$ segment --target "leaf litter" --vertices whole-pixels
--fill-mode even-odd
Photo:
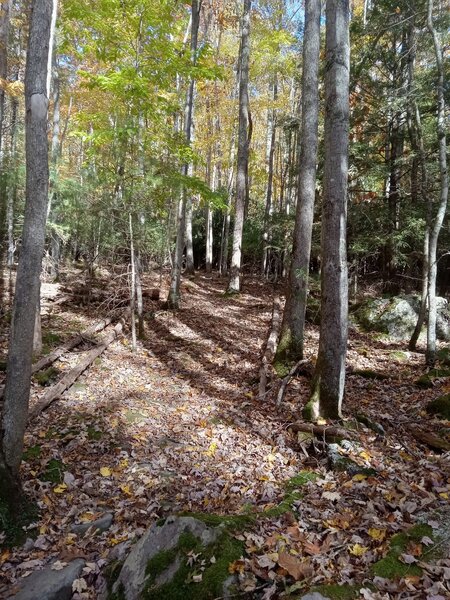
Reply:
[[[0,554],[0,597],[16,580],[52,562],[56,571],[76,557],[83,557],[87,564],[81,577],[74,582],[74,598],[96,598],[102,583],[102,569],[118,549],[126,549],[157,519],[177,511],[261,515],[239,534],[247,549],[241,560],[230,566],[230,572],[238,573],[243,593],[256,598],[288,597],[315,586],[332,583],[357,586],[359,597],[378,599],[450,597],[450,561],[447,555],[430,562],[426,548],[434,542],[427,535],[406,547],[398,559],[406,566],[421,565],[421,575],[406,574],[394,580],[374,575],[372,566],[388,554],[392,537],[437,510],[447,509],[450,495],[450,467],[447,454],[436,454],[413,439],[406,425],[413,421],[433,430],[437,421],[424,413],[425,403],[449,387],[444,379],[431,390],[418,390],[413,381],[424,371],[422,353],[408,353],[408,360],[397,363],[393,357],[401,345],[379,341],[357,331],[350,331],[349,364],[344,413],[349,423],[356,412],[363,412],[386,429],[386,437],[358,424],[357,442],[342,452],[360,466],[374,469],[370,474],[329,471],[321,443],[300,442],[289,433],[288,425],[297,419],[308,397],[309,381],[304,375],[294,379],[280,408],[269,395],[266,402],[256,401],[256,373],[271,314],[272,287],[250,280],[240,296],[224,298],[224,281],[199,276],[183,283],[183,307],[175,313],[157,309],[147,324],[147,338],[133,354],[127,337],[113,343],[65,395],[28,426],[22,476],[26,492],[39,505],[40,517],[24,546]],[[306,340],[306,357],[313,361],[317,349],[318,329],[309,325]],[[60,481],[48,481],[40,477],[52,459],[62,466]],[[371,369],[389,374],[388,378],[374,381],[350,374],[356,369]],[[304,471],[313,471],[316,476],[296,488],[285,483]],[[105,531],[94,527],[106,513],[113,513],[113,524]],[[93,523],[83,534],[74,533],[73,526]],[[52,314],[52,326],[68,317]],[[428,523],[439,530],[439,523],[429,516]],[[64,360],[58,368],[69,368]]]

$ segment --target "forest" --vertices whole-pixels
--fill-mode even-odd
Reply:
[[[448,158],[450,14],[448,0],[2,0],[0,10],[0,598],[22,600],[446,600],[450,595],[450,229],[448,217]]]

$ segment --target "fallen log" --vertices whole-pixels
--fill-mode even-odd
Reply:
[[[121,333],[123,328],[123,324],[121,320],[109,331],[100,344],[96,346],[88,352],[83,360],[79,362],[76,366],[65,374],[60,381],[50,388],[47,391],[42,397],[31,409],[29,413],[29,421],[35,418],[53,402],[61,397],[64,392],[73,385],[78,378],[107,348]]]
[[[352,436],[352,432],[342,428],[334,426],[315,425],[310,423],[300,422],[296,422],[289,425],[288,429],[295,433],[310,433],[319,438],[325,439],[325,441],[333,441],[337,439],[347,439]]]
[[[281,300],[277,295],[274,299],[273,306],[271,326],[263,355],[259,372],[259,385],[258,396],[261,401],[264,398],[266,394],[267,381],[269,376],[269,370],[274,358],[281,326]]]
[[[276,405],[279,406],[282,401],[287,387],[291,380],[299,369],[309,361],[306,359],[302,359],[295,364],[291,369],[286,377],[284,377],[281,383],[277,396]]]
[[[409,425],[407,428],[414,438],[420,442],[436,450],[445,452],[450,451],[450,442],[443,438],[435,434],[428,431],[425,431],[414,425]]]
[[[112,318],[106,318],[94,325],[87,328],[79,334],[68,340],[62,345],[54,350],[54,351],[43,357],[32,366],[32,374],[33,374],[48,367],[52,364],[64,354],[81,344],[85,339],[105,329],[112,322]]]

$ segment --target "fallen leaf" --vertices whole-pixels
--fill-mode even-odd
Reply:
[[[349,553],[355,556],[360,557],[364,555],[368,549],[367,547],[362,546],[359,544],[354,544],[353,546],[349,548]]]
[[[112,473],[111,469],[108,467],[101,467],[100,470],[100,474],[104,477],[110,477]]]

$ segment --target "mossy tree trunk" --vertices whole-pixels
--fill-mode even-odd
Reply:
[[[318,358],[313,380],[311,397],[312,417],[340,418],[345,380],[345,367],[348,327],[348,285],[346,243],[348,156],[349,103],[349,9],[348,0],[327,0],[326,7],[325,107],[325,132],[324,196],[322,218],[322,230],[321,321]]]

